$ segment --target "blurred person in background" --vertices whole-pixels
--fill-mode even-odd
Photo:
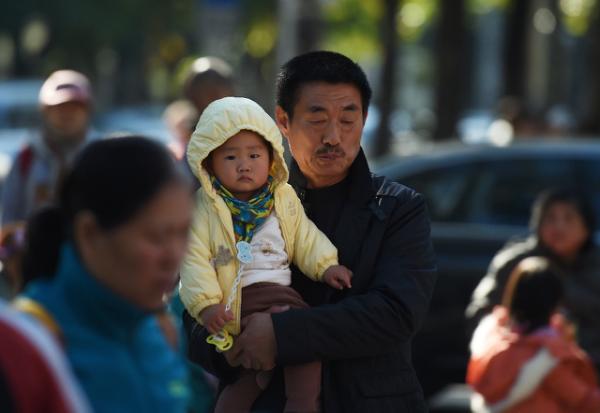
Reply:
[[[186,99],[191,102],[196,109],[197,113],[197,118],[193,121],[194,128],[198,119],[204,110],[211,102],[224,97],[233,96],[235,92],[232,67],[226,62],[220,58],[208,56],[198,58],[194,61],[184,82],[183,89],[183,94]]]
[[[497,306],[479,324],[471,342],[471,357],[467,373],[467,382],[477,392],[473,399],[472,407],[474,412],[499,412],[514,413],[539,412],[568,413],[572,412],[587,413],[600,412],[600,391],[594,366],[587,355],[575,342],[560,313],[560,306],[563,300],[563,287],[561,278],[548,259],[540,257],[528,257],[518,263],[507,283],[502,300],[502,305]]]
[[[176,158],[180,162],[187,162],[185,156],[187,145],[195,128],[198,117],[195,107],[188,100],[177,100],[168,105],[164,111],[163,118],[170,132],[172,139],[168,146]]]
[[[0,261],[2,266],[0,273],[0,297],[8,299],[12,298],[20,291],[23,284],[22,273],[22,259],[24,246],[25,232],[25,223],[21,221],[9,224],[0,229]]]
[[[219,58],[211,56],[205,56],[196,59],[192,64],[185,79],[183,87],[183,94],[185,99],[190,102],[195,111],[191,113],[190,108],[184,108],[182,103],[172,109],[173,114],[172,119],[185,117],[185,122],[191,124],[191,128],[187,131],[181,130],[181,136],[186,138],[186,145],[178,145],[177,152],[174,151],[176,158],[180,152],[180,156],[182,168],[186,173],[193,183],[193,189],[196,190],[200,187],[200,183],[195,176],[187,162],[185,155],[187,147],[187,143],[202,113],[207,106],[214,101],[224,97],[233,96],[235,92],[232,67],[226,62]],[[178,116],[174,115],[178,112]]]
[[[91,412],[89,405],[68,364],[60,347],[55,338],[36,322],[11,308],[4,301],[0,300],[0,412],[35,413],[84,413]]]
[[[60,70],[51,74],[42,85],[39,95],[39,101],[42,118],[42,128],[17,155],[4,185],[2,196],[2,225],[26,219],[41,206],[53,201],[58,187],[77,153],[83,145],[90,140],[89,128],[92,110],[92,94],[89,80],[82,74],[72,70]]]
[[[584,195],[567,188],[559,188],[546,191],[538,195],[532,209],[530,224],[532,234],[525,239],[510,242],[493,258],[487,273],[474,291],[471,301],[466,311],[466,315],[474,327],[484,315],[491,312],[494,306],[500,304],[508,278],[519,262],[526,257],[539,256],[548,258],[559,271],[565,286],[565,307],[569,317],[575,323],[577,339],[582,348],[588,352],[596,366],[600,366],[600,277],[600,252],[594,242],[595,221],[593,210]]]
[[[23,294],[15,300],[15,306],[39,319],[62,341],[68,358],[95,412],[184,412],[187,408],[187,374],[182,359],[161,327],[167,310],[164,298],[174,287],[180,262],[185,253],[192,206],[188,182],[178,169],[168,151],[160,144],[141,137],[123,137],[92,142],[78,156],[60,191],[56,204],[40,210],[29,220],[24,261],[24,275],[29,281]]]

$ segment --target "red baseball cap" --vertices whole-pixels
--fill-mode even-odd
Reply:
[[[52,73],[46,80],[40,89],[39,98],[40,104],[44,106],[52,106],[70,102],[80,102],[86,104],[90,104],[92,100],[92,96],[90,83],[86,76],[78,72],[71,70],[59,70]]]

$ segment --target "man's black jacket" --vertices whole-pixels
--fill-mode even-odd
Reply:
[[[292,277],[292,285],[312,307],[304,310],[292,310],[272,315],[278,353],[276,360],[278,366],[318,360],[323,361],[322,403],[324,412],[426,412],[422,392],[411,364],[411,340],[425,317],[435,283],[436,269],[430,237],[429,219],[423,198],[413,190],[370,173],[366,159],[361,151],[349,171],[348,193],[335,228],[326,233],[338,249],[340,262],[353,271],[352,288],[339,292],[324,284],[313,282],[295,270]],[[187,313],[183,315],[190,342],[189,358],[225,381],[232,379],[232,370],[205,340],[206,334]],[[280,373],[276,373],[272,384],[255,403],[253,411],[279,412],[283,410],[284,394]],[[304,202],[305,179],[293,161],[290,170],[290,183]]]

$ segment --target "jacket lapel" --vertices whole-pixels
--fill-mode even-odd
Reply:
[[[336,229],[334,237],[332,241],[338,249],[340,263],[354,270],[359,260],[359,255],[368,230],[371,217],[371,212],[367,206],[362,206],[349,202],[344,207],[341,213],[339,224]]]
[[[331,240],[338,249],[340,263],[351,269],[354,273],[353,285],[360,285],[359,278],[365,276],[360,274],[359,267],[361,259],[361,253],[364,249],[363,244],[366,240],[373,218],[373,212],[369,205],[376,195],[371,175],[365,155],[361,150],[349,170],[350,190],[346,203],[340,213],[341,215],[333,236]],[[303,201],[306,180],[293,160],[290,169],[290,183],[295,189],[299,196]],[[334,297],[346,295],[345,291],[337,292],[331,288],[326,288],[326,303]]]
[[[338,248],[341,263],[354,270],[359,260],[359,255],[368,230],[372,215],[369,204],[375,195],[372,183],[372,178],[368,166],[366,158],[361,150],[350,168],[349,174],[350,184],[350,192],[346,204],[341,212],[341,216],[337,227],[335,233],[333,242]]]

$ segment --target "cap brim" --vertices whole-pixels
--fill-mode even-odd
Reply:
[[[54,106],[70,102],[76,102],[85,104],[89,104],[91,101],[90,97],[86,94],[76,90],[70,89],[72,90],[64,89],[66,90],[54,91],[49,95],[44,96],[40,99],[40,103],[45,106]]]

